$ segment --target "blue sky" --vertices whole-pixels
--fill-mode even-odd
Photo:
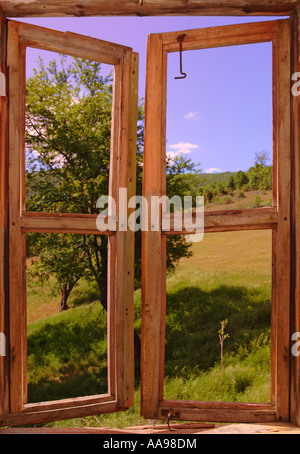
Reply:
[[[167,152],[174,156],[180,153],[185,153],[206,172],[247,170],[254,162],[254,153],[265,150],[272,154],[272,55],[270,42],[260,44],[183,52],[183,71],[187,73],[187,79],[175,80],[179,72],[179,53],[170,53],[168,59],[167,145]],[[23,19],[24,22],[64,31],[70,31],[129,46],[139,53],[140,58],[139,69],[139,97],[145,98],[145,80],[147,37],[151,33],[164,32],[273,19],[272,18],[214,17],[189,17],[155,17],[139,18],[135,17],[121,18],[45,18]],[[27,53],[28,68],[36,66],[37,56],[45,57],[45,52],[31,49]]]

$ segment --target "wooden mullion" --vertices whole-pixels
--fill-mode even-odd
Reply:
[[[164,386],[164,374],[165,352],[166,313],[167,287],[167,236],[161,232],[161,256],[160,260],[161,272],[161,285],[160,290],[161,294],[160,335],[161,338],[160,343],[160,363],[159,367],[160,371],[159,380],[158,396],[159,400],[163,400]],[[162,55],[162,95],[161,118],[161,157],[160,155],[161,163],[161,196],[167,196],[166,177],[166,131],[167,109],[167,66],[168,54],[166,50],[163,50]],[[165,213],[165,205],[162,208],[162,213]]]
[[[275,355],[276,357],[275,398],[276,419],[289,421],[289,395],[290,323],[290,211],[291,162],[290,125],[290,101],[289,97],[290,91],[290,21],[280,21],[278,27],[277,50],[277,132],[278,136],[277,143],[277,180],[278,190],[277,199],[278,221],[276,233],[276,243],[274,252],[275,256],[275,291],[276,321],[275,325],[276,347]]]
[[[160,394],[161,360],[161,347],[162,303],[162,282],[163,276],[162,253],[162,236],[161,231],[145,231],[145,226],[151,226],[151,197],[156,196],[160,197],[162,192],[162,146],[164,139],[162,135],[162,126],[164,122],[165,103],[164,74],[164,64],[162,44],[162,35],[156,34],[148,36],[146,83],[145,124],[144,161],[144,172],[143,195],[148,204],[148,216],[143,208],[142,257],[142,337],[141,348],[142,352],[141,385],[141,412],[144,418],[156,418]],[[161,226],[161,218],[158,225]]]
[[[50,213],[28,212],[23,212],[20,221],[23,232],[37,232],[60,233],[80,233],[104,235],[112,235],[115,231],[115,219],[102,215],[77,214],[71,213]],[[101,232],[97,227],[96,222],[98,215],[107,225],[107,230]]]
[[[290,335],[292,339],[294,333],[300,333],[300,255],[299,253],[300,249],[299,245],[300,241],[300,104],[299,87],[296,93],[291,90],[292,120],[291,126],[292,140],[292,167],[293,171],[292,178],[293,199],[292,208],[292,220],[291,224],[292,228],[291,258],[292,268],[292,284],[291,288],[292,294],[291,319],[291,330]],[[290,409],[290,419],[293,424],[300,425],[300,360],[299,356],[291,355],[290,399],[291,406]],[[300,5],[294,11],[292,17],[292,55],[291,74],[300,73]],[[292,81],[293,85],[297,81]]]
[[[107,284],[108,292],[107,296],[108,300],[107,310],[108,320],[107,334],[108,362],[108,393],[112,395],[116,396],[116,312],[115,279],[116,281],[116,237],[111,235],[108,239],[108,265]],[[109,195],[114,201],[118,201],[118,159],[119,137],[118,133],[120,126],[120,102],[122,78],[122,74],[121,65],[114,65],[113,88],[112,113],[110,160],[109,177]],[[111,206],[109,205],[107,214],[111,214]]]
[[[204,214],[204,232],[216,232],[240,230],[270,229],[276,226],[278,221],[278,214],[276,208],[257,208],[259,209],[233,210],[205,211]],[[163,215],[163,221],[168,222],[168,216],[170,216],[170,228],[166,227],[163,233],[168,235],[173,234],[185,234],[192,233],[184,228],[184,214],[175,214],[171,213],[170,215]],[[182,226],[181,230],[176,229],[176,221],[180,221]],[[194,223],[196,219],[196,213],[193,212],[192,219]]]
[[[22,146],[21,142],[22,134],[21,127],[22,123],[21,112],[22,114],[21,69],[21,47],[19,41],[19,28],[18,24],[8,22],[8,54],[7,59],[9,75],[9,237],[10,241],[9,246],[9,287],[10,309],[9,313],[10,323],[10,412],[17,412],[22,411],[23,407],[23,361],[22,357],[23,349],[23,290],[22,286],[23,282],[23,254],[22,249],[23,245],[20,221],[21,203],[21,176],[20,172],[21,164],[21,154]]]
[[[116,249],[115,260],[114,286],[115,298],[115,341],[116,373],[116,397],[121,408],[127,407],[131,405],[132,399],[131,393],[132,389],[132,382],[133,342],[133,324],[131,303],[128,299],[129,295],[126,290],[128,282],[133,278],[133,273],[129,278],[127,274],[126,255],[128,245],[127,240],[129,231],[127,227],[121,225],[121,220],[119,219],[117,231],[115,235],[115,245]],[[117,196],[117,213],[123,212],[123,208],[128,208],[121,205],[120,194],[119,189],[127,189],[129,172],[129,163],[130,161],[129,152],[130,96],[132,51],[126,51],[121,63],[120,124],[118,135],[117,182],[118,195]],[[132,329],[131,337],[128,332],[130,325]],[[128,338],[124,338],[127,331]],[[127,217],[125,221],[127,225]]]
[[[0,334],[5,336],[5,349],[6,356],[0,356],[0,426],[9,410],[9,364],[8,347],[9,343],[8,328],[8,269],[7,265],[8,257],[8,187],[8,177],[7,173],[8,161],[7,151],[8,135],[8,110],[7,83],[6,84],[6,96],[0,96]],[[5,76],[7,81],[7,63],[6,59],[7,51],[7,22],[5,17],[0,10],[0,70]]]
[[[126,278],[124,309],[124,355],[125,359],[124,382],[124,406],[127,408],[134,404],[134,275],[135,253],[135,233],[132,224],[125,233],[125,257],[124,255],[125,267],[124,273]],[[129,123],[128,140],[127,189],[127,206],[130,199],[136,195],[136,166],[137,136],[138,110],[138,88],[139,66],[139,55],[133,52],[131,56],[130,75]],[[133,209],[128,209],[128,216],[133,213]]]

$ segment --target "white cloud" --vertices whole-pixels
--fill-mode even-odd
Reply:
[[[168,151],[167,154],[171,159],[173,159],[178,156],[184,154],[190,154],[194,149],[198,149],[200,147],[196,144],[187,143],[183,142],[178,142],[180,143],[169,145],[168,148],[172,150],[170,151]]]
[[[186,114],[185,114],[183,118],[189,120],[201,120],[202,118],[199,114],[199,112],[197,111],[190,111]]]
[[[210,169],[206,169],[204,173],[217,173],[222,172],[222,170],[218,168],[208,168]]]

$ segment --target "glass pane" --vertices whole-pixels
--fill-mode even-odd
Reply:
[[[107,393],[107,259],[107,237],[90,235],[31,233],[26,237],[27,293],[27,345],[28,403]]]
[[[166,333],[164,398],[169,399],[219,401],[270,402],[270,346],[271,324],[271,243],[272,234],[270,230],[217,233],[205,233],[203,241],[185,245],[189,248],[182,254],[183,237],[168,237],[168,257],[173,257],[176,250],[179,259],[174,269],[168,272],[167,281]]]

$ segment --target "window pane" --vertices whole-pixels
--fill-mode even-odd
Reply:
[[[244,209],[272,206],[273,123],[272,104],[272,43],[266,43],[224,47],[182,52],[183,70],[188,76],[180,81],[173,78],[179,75],[179,52],[168,53],[166,150],[167,156],[167,194],[170,198],[175,195],[204,195],[205,210]]]
[[[96,214],[96,201],[100,196],[108,194],[110,153],[112,91],[113,67],[86,60],[64,56],[39,50],[43,60],[37,60],[37,51],[27,49],[26,115],[26,136],[25,140],[26,152],[26,211]]]
[[[107,279],[106,274],[107,252],[107,238],[89,235],[53,234],[33,233],[27,235],[27,345],[28,403],[107,393]],[[92,274],[98,270],[98,281]]]
[[[270,347],[271,323],[271,231],[264,230],[205,234],[202,242],[191,244],[184,257],[181,251],[184,237],[168,237],[168,257],[173,257],[176,250],[180,258],[174,270],[167,274],[166,338],[164,398],[193,400],[222,401],[270,402]],[[222,353],[219,335],[223,336],[223,351]],[[225,320],[224,331],[220,331]]]

